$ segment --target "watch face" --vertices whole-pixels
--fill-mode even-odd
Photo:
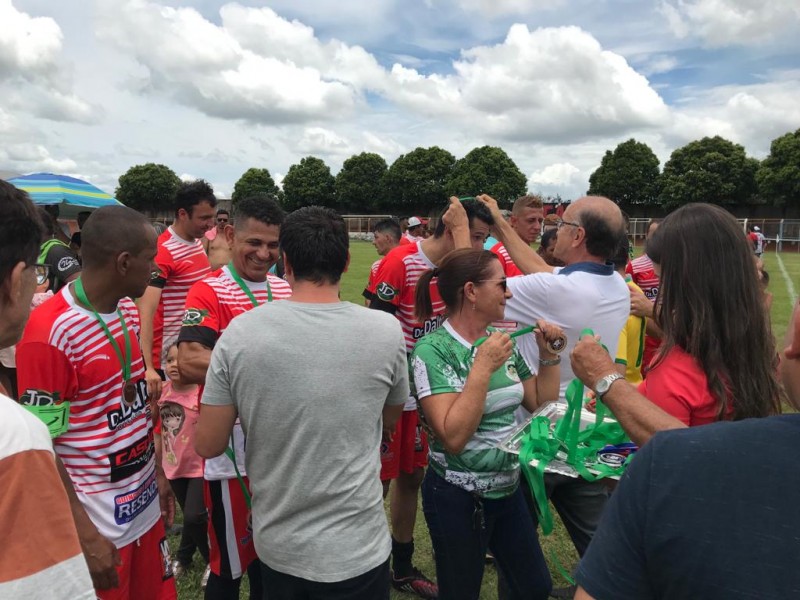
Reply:
[[[599,396],[601,396],[607,392],[611,384],[618,379],[624,378],[620,373],[616,373],[605,376],[597,383],[595,392]]]

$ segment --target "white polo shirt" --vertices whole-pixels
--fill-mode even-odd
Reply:
[[[568,342],[567,348],[562,354],[559,402],[565,402],[565,389],[575,377],[568,357],[579,338],[581,331],[588,328],[601,337],[601,342],[607,346],[612,358],[616,355],[620,333],[628,318],[630,310],[630,294],[624,280],[615,273],[613,265],[588,262],[580,262],[561,268],[554,269],[553,273],[541,273],[525,275],[508,279],[508,288],[513,294],[506,304],[505,319],[519,322],[521,326],[533,324],[540,318],[558,325],[565,331]],[[521,352],[532,371],[538,371],[538,349],[533,335],[525,335],[516,339]]]

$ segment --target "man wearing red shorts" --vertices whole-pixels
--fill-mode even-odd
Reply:
[[[385,431],[381,448],[382,462],[381,479],[384,484],[384,493],[388,493],[390,481],[395,480],[390,505],[392,532],[392,584],[396,589],[416,594],[423,598],[438,598],[438,589],[412,562],[414,548],[413,537],[419,490],[427,461],[428,445],[418,417],[416,401],[413,396],[408,399],[403,414],[394,431]],[[439,295],[435,277],[431,284],[431,297],[434,315],[422,324],[415,318],[415,292],[417,282],[424,271],[435,268],[445,255],[458,246],[443,217],[438,223],[432,237],[415,243],[398,246],[389,252],[380,264],[372,285],[364,294],[370,301],[370,307],[392,313],[400,321],[405,337],[407,354],[411,352],[418,339],[436,329],[444,319],[444,304]],[[463,203],[469,223],[470,240],[459,240],[458,247],[469,243],[474,249],[482,249],[493,221],[487,209],[477,201],[468,200]]]
[[[272,198],[255,197],[242,199],[236,207],[235,225],[227,225],[224,232],[232,251],[232,259],[230,263],[192,286],[186,300],[185,314],[179,336],[178,364],[183,379],[188,382],[204,384],[213,347],[234,317],[258,306],[291,297],[291,289],[286,281],[267,273],[278,260],[278,239],[284,213]],[[226,455],[206,460],[204,468],[205,503],[209,513],[210,564],[211,572],[206,589],[206,600],[238,600],[242,574],[247,570],[250,581],[250,599],[260,600],[262,595],[260,568],[254,547],[245,490],[248,485],[245,468],[244,435],[241,426],[237,421],[233,430],[233,449],[237,465]],[[237,476],[237,469],[242,477],[241,482]]]
[[[177,598],[164,526],[172,523],[174,500],[169,484],[155,460],[152,418],[146,392],[142,355],[139,342],[139,313],[130,298],[140,296],[147,286],[156,253],[156,233],[142,214],[121,205],[95,210],[82,231],[83,270],[80,278],[66,286],[33,312],[17,351],[20,402],[48,423],[75,524],[98,598],[102,600],[172,600]]]

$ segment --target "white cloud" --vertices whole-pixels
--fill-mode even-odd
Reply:
[[[29,143],[21,143],[0,147],[0,160],[10,164],[14,170],[25,173],[43,171],[60,173],[74,171],[77,167],[77,163],[69,158],[58,159],[53,157],[44,145]]]
[[[659,74],[667,73],[673,70],[679,65],[679,61],[674,56],[662,55],[658,55],[647,58],[647,60],[639,69],[643,75],[648,76]]]
[[[102,109],[91,105],[71,91],[71,68],[60,60],[63,38],[63,33],[57,22],[49,17],[33,17],[16,9],[9,0],[0,0],[0,90],[8,106],[13,105],[18,109],[50,120],[86,123],[96,122],[103,114]]]
[[[459,0],[455,3],[464,10],[478,12],[486,16],[491,18],[503,15],[527,15],[533,12],[541,10],[552,10],[564,4],[562,0]]]
[[[675,111],[674,126],[665,131],[665,137],[676,147],[705,136],[720,135],[745,146],[751,155],[763,156],[768,152],[771,140],[800,126],[800,105],[796,102],[800,94],[800,81],[795,70],[784,73],[774,73],[772,81],[744,86],[722,86],[704,91],[696,91],[691,105],[682,106]]]
[[[264,123],[300,123],[314,120],[339,118],[349,114],[362,102],[359,90],[381,71],[373,57],[360,48],[348,46],[336,40],[323,44],[316,39],[312,29],[295,21],[286,21],[269,8],[257,9],[230,4],[221,8],[221,27],[213,24],[191,8],[168,8],[143,0],[130,0],[123,3],[106,3],[100,13],[98,34],[131,54],[149,71],[149,86],[213,116]],[[126,35],[131,29],[142,33],[136,36]]]
[[[340,155],[349,153],[351,147],[348,141],[333,131],[320,127],[310,127],[305,129],[302,136],[298,141],[295,148],[302,156],[311,155]]]
[[[680,38],[693,35],[703,40],[710,46],[740,45],[767,40],[797,26],[800,21],[800,4],[795,0],[776,0],[772,2],[765,2],[761,0],[678,0],[674,2],[662,2],[661,10],[675,35]]]
[[[57,68],[57,59],[61,48],[63,35],[59,25],[50,17],[33,17],[16,9],[9,0],[0,0],[0,75],[12,73],[28,78],[40,75],[51,76]]]
[[[455,75],[425,75],[395,64],[391,72],[395,83],[386,95],[398,103],[421,113],[463,123],[501,139],[513,140],[562,141],[595,137],[642,128],[662,126],[668,119],[668,107],[643,76],[630,67],[622,56],[603,49],[592,35],[576,27],[545,28],[531,31],[524,25],[512,25],[503,43],[492,46],[481,46],[462,51],[462,58],[454,63]]]
[[[569,186],[573,184],[576,175],[580,173],[580,169],[569,163],[558,163],[549,165],[542,169],[534,172],[528,178],[531,187],[546,186]]]

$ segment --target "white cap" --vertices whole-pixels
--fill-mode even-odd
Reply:
[[[413,216],[408,219],[408,223],[407,224],[409,228],[410,228],[422,225],[421,221],[418,217],[414,216]]]
[[[754,226],[753,229],[755,231],[760,231],[760,228],[758,226]]]

